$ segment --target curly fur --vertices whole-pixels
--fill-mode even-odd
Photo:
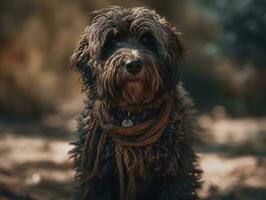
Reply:
[[[72,68],[80,73],[87,96],[84,109],[80,117],[78,130],[79,136],[71,153],[74,158],[74,168],[76,172],[76,194],[75,199],[120,200],[147,199],[187,199],[191,200],[198,199],[196,191],[200,186],[200,171],[197,166],[197,158],[192,148],[195,130],[195,121],[193,115],[192,103],[179,81],[180,71],[180,61],[185,51],[179,37],[179,33],[168,22],[153,11],[145,7],[127,9],[120,7],[111,7],[93,12],[94,17],[90,24],[83,33],[71,58]],[[155,109],[159,109],[165,97],[170,91],[174,106],[171,110],[168,124],[162,135],[157,141],[150,145],[139,147],[128,147],[115,144],[110,136],[101,129],[102,119],[97,117],[97,112],[106,112],[112,116],[114,112],[122,111],[145,114]],[[134,76],[128,74],[124,67],[125,63],[133,59],[141,60],[144,68]],[[100,102],[105,106],[100,109],[96,106],[96,102]],[[126,152],[121,155],[121,151]]]

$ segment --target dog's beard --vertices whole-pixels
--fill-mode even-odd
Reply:
[[[145,91],[145,89],[143,83],[140,81],[130,81],[126,83],[122,90],[123,99],[129,103],[135,103],[143,101],[145,101],[145,95],[144,97]]]
[[[161,83],[161,79],[158,73],[150,68],[145,68],[144,66],[144,69],[138,74],[132,77],[132,76],[125,73],[117,74],[117,76],[121,76],[116,80],[118,80],[117,85],[122,94],[123,100],[130,104],[135,104],[146,103],[150,101],[154,98],[154,96],[159,89]]]

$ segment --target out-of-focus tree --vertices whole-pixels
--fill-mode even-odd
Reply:
[[[218,25],[220,30],[217,32],[217,36],[212,47],[214,54],[213,53],[214,64],[211,77],[218,81],[219,88],[221,88],[220,92],[225,95],[222,96],[232,98],[221,103],[233,114],[239,115],[254,114],[264,114],[266,110],[266,106],[264,102],[266,101],[266,81],[264,77],[266,76],[266,36],[264,33],[266,29],[266,15],[265,11],[266,7],[266,2],[262,0],[239,0],[235,1],[223,0],[224,1],[216,0],[202,0],[198,1],[192,1],[198,8],[202,10],[203,15],[207,15],[208,17],[213,19],[214,23]]]
[[[214,6],[217,11],[217,18],[219,22],[221,22],[223,29],[223,34],[221,35],[220,42],[224,55],[228,56],[235,61],[236,61],[240,69],[240,73],[234,78],[236,83],[232,86],[236,86],[241,89],[240,97],[248,113],[261,114],[265,113],[266,109],[265,100],[266,102],[266,82],[265,78],[266,74],[266,19],[266,1],[262,0],[250,0],[232,1],[226,0],[222,1],[214,0]],[[236,94],[237,90],[235,90]]]
[[[236,59],[239,63],[244,64],[251,64],[258,68],[265,68],[266,66],[266,24],[266,0],[249,0],[233,1],[225,0],[221,1],[215,0],[215,7],[217,8],[218,12],[217,11],[219,21],[221,21],[224,29],[224,34],[222,38],[224,51],[227,55]]]
[[[24,118],[28,117],[35,118],[44,114],[56,111],[58,103],[70,97],[75,89],[69,70],[69,57],[81,31],[83,26],[86,22],[87,18],[86,14],[82,12],[78,4],[73,3],[69,0],[63,1],[40,1],[26,0],[22,2],[13,0],[5,0],[0,2],[0,27],[1,25],[0,40],[1,44],[0,51],[0,115],[5,115]]]

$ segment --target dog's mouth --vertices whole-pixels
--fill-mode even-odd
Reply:
[[[138,79],[128,79],[124,84],[122,93],[123,95],[123,97],[128,103],[135,104],[145,100],[144,93],[145,93],[145,89],[144,85],[142,81]]]
[[[125,78],[124,82],[125,84],[130,83],[143,83],[144,80],[142,78],[135,76],[129,76]]]

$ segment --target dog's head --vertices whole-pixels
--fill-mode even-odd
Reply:
[[[183,55],[184,49],[179,39],[179,33],[168,22],[153,11],[145,7],[140,7],[127,9],[120,7],[112,7],[92,12],[94,16],[90,25],[85,29],[71,58],[72,64],[72,68],[76,71],[80,72],[85,88],[89,90],[99,97],[104,98],[129,106],[135,105],[136,106],[146,104],[162,97],[163,94],[175,88],[179,78],[180,72],[180,60]]]

